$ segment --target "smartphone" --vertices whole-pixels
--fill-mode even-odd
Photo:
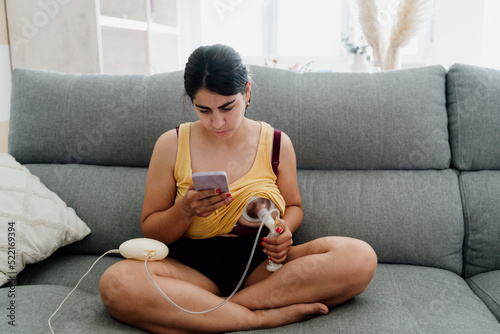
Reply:
[[[192,177],[195,188],[197,191],[209,189],[220,189],[222,194],[224,192],[229,192],[229,188],[227,176],[224,171],[213,171],[209,172],[205,172],[193,173]]]

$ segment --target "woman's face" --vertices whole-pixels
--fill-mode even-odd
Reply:
[[[200,89],[194,96],[193,103],[197,115],[203,126],[215,136],[220,137],[231,137],[239,127],[244,118],[247,102],[250,96],[250,82],[248,82],[244,94],[239,93],[235,95],[227,96],[216,94],[204,88]]]

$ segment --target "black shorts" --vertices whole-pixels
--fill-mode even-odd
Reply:
[[[252,236],[224,237],[218,237],[206,239],[198,239],[182,238],[173,244],[169,245],[169,252],[168,257],[173,258],[190,267],[196,270],[214,282],[218,287],[222,296],[229,296],[233,291],[239,282],[243,274],[249,259],[256,238],[256,234]],[[247,276],[253,272],[257,266],[267,259],[267,255],[263,252],[263,248],[260,243],[265,234],[261,233],[259,237],[253,258],[248,271]]]

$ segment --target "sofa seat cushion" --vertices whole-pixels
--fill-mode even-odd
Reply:
[[[350,332],[365,333],[499,333],[500,325],[481,301],[469,288],[464,280],[459,276],[447,270],[405,265],[389,265],[379,264],[374,277],[367,290],[344,306],[333,309],[330,314],[334,319],[324,322],[331,327],[331,332],[340,333]],[[307,332],[316,332],[312,330]]]
[[[56,285],[31,285],[29,286],[16,286],[15,291],[15,298],[9,300],[3,297],[6,293],[5,289],[1,289],[2,296],[0,303],[2,310],[6,310],[10,301],[15,300],[15,328],[4,321],[0,322],[0,333],[50,333],[47,321],[70,291],[71,287]],[[119,322],[113,319],[106,311],[98,294],[77,289],[64,304],[50,322],[56,334],[67,333],[79,334],[90,333],[101,333],[120,334],[127,333],[142,334],[146,332]]]
[[[500,330],[500,325],[485,305],[470,289],[462,278],[455,274],[445,270],[416,266],[379,264],[374,277],[369,286],[363,293],[344,305],[331,309],[328,315],[314,318],[305,322],[298,323],[276,329],[272,333],[280,334],[297,333],[361,333],[365,334],[398,333],[412,334],[421,333],[448,333],[461,334],[480,333],[498,334]]]
[[[500,322],[500,270],[490,272],[476,275],[466,280],[471,288],[483,301],[493,313]]]
[[[417,266],[379,264],[374,277],[367,290],[344,305],[331,309],[329,315],[317,317],[307,321],[275,329],[272,333],[374,333],[467,333],[496,334],[500,332],[500,324],[477,295],[473,293],[464,280],[457,275],[447,270]],[[71,296],[52,320],[52,325],[56,333],[144,333],[139,330],[120,323],[112,319],[106,311],[97,292],[89,292],[79,288]],[[31,333],[40,332],[40,327],[46,325],[47,320],[71,289],[71,287],[56,285],[22,285],[16,287],[16,329],[23,333]],[[2,297],[0,304],[1,309],[7,309],[9,300]],[[0,332],[8,332],[11,328],[2,321]],[[65,265],[76,267],[83,264],[77,262],[72,264],[68,261]],[[6,296],[5,287],[0,292]]]

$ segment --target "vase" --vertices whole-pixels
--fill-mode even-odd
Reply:
[[[353,58],[353,61],[350,66],[350,71],[353,72],[369,72],[369,64],[366,58],[366,54],[355,54]]]

